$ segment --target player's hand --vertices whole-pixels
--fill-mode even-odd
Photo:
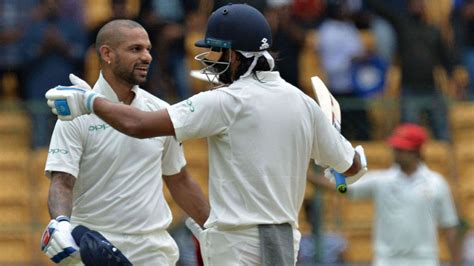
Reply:
[[[89,85],[83,80],[73,74],[68,75],[73,86],[57,86],[47,91],[46,96],[48,104],[52,110],[53,113],[57,115],[60,120],[68,121],[85,114],[93,113],[93,102],[98,97],[104,97],[101,95],[93,91]]]
[[[52,261],[56,263],[65,262],[77,263],[81,261],[80,259],[79,248],[75,242],[71,234],[72,229],[68,217],[64,216],[58,216],[57,218],[50,221],[42,235],[41,245],[41,249]]]
[[[361,170],[359,170],[359,172],[352,176],[350,176],[346,178],[347,184],[352,184],[354,183],[362,177],[368,170],[367,161],[364,150],[362,146],[359,145],[355,147],[355,151],[359,156],[361,164]]]
[[[330,182],[335,184],[336,183],[335,179],[335,175],[333,173],[334,169],[332,168],[327,168],[324,170],[324,174],[325,178],[327,178]]]
[[[367,161],[364,150],[362,146],[359,145],[355,147],[355,151],[359,156],[361,164],[361,170],[359,170],[359,172],[352,176],[345,177],[345,180],[347,184],[352,184],[356,182],[358,180],[368,171],[367,162]],[[331,168],[327,168],[324,172],[324,176],[332,183],[336,183],[335,169]]]

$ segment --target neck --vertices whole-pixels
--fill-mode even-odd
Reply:
[[[121,80],[116,78],[110,71],[106,71],[104,70],[102,74],[111,87],[113,89],[117,96],[119,101],[124,103],[125,104],[129,105],[133,101],[135,94],[132,90],[133,86]]]
[[[400,166],[401,170],[408,176],[409,176],[414,173],[417,169],[418,167],[418,163],[413,163],[415,164],[401,165]]]

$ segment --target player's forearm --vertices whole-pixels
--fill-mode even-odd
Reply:
[[[198,184],[191,177],[187,176],[179,178],[182,180],[176,180],[170,181],[174,178],[170,178],[169,180],[165,180],[172,196],[176,203],[192,218],[200,225],[203,226],[209,215],[210,209],[209,203],[207,199]]]
[[[362,166],[361,161],[361,159],[358,153],[356,151],[353,158],[353,162],[350,168],[343,173],[346,176],[352,176],[356,174],[360,171]]]
[[[190,179],[187,186],[186,184],[187,189],[180,189],[179,191],[175,191],[173,197],[181,208],[200,225],[203,226],[209,215],[210,210],[209,203],[202,191],[198,185],[194,180]]]
[[[147,138],[161,136],[174,135],[174,128],[166,109],[154,112],[146,112],[130,106],[122,104],[113,103],[104,99],[99,98],[94,101],[94,113],[111,126],[117,130],[127,135],[138,138]]]
[[[53,219],[60,215],[64,215],[70,217],[72,212],[73,190],[75,179],[72,175],[66,173],[58,172],[53,172],[50,185],[48,199],[48,206],[50,217]]]
[[[444,230],[445,237],[447,245],[451,255],[451,265],[454,266],[460,266],[461,264],[461,254],[460,243],[458,240],[457,227],[452,227]]]

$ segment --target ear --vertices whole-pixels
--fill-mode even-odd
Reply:
[[[102,45],[99,49],[100,58],[106,63],[112,61],[113,57],[114,57],[113,54],[112,49],[107,45]]]

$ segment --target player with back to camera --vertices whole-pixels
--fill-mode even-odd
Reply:
[[[203,258],[205,265],[294,265],[299,247],[298,213],[302,204],[310,159],[314,159],[317,164],[329,166],[350,177],[361,176],[367,169],[362,163],[365,156],[361,147],[356,149],[330,124],[314,100],[282,79],[277,71],[273,71],[274,60],[267,50],[272,46],[271,30],[264,16],[254,8],[245,4],[229,4],[216,10],[209,18],[205,38],[195,44],[210,50],[195,57],[205,65],[203,72],[218,79],[223,86],[193,96],[164,110],[148,112],[124,105],[110,102],[86,86],[73,81],[74,85],[69,87],[59,86],[50,90],[46,95],[53,110],[61,119],[69,120],[81,115],[93,113],[123,133],[139,138],[148,138],[158,136],[175,136],[180,142],[189,139],[207,137],[209,148],[209,190],[211,210],[203,230],[198,233]]]
[[[71,229],[79,224],[98,231],[122,251],[127,258],[135,265],[174,265],[178,258],[179,253],[176,243],[166,231],[172,219],[171,212],[163,194],[163,180],[179,206],[199,223],[203,225],[209,214],[209,205],[197,183],[187,174],[182,147],[173,137],[160,137],[141,139],[129,137],[112,128],[96,115],[81,116],[73,121],[57,121],[52,137],[45,170],[51,181],[48,200],[49,213],[52,219],[44,234],[53,233],[44,239],[43,250],[55,263],[80,265],[78,248],[71,236]],[[101,72],[93,90],[110,101],[148,112],[164,110],[170,105],[138,87],[145,81],[152,57],[149,52],[151,45],[147,33],[141,25],[131,20],[113,20],[102,27],[97,36],[96,47],[101,62]]]

